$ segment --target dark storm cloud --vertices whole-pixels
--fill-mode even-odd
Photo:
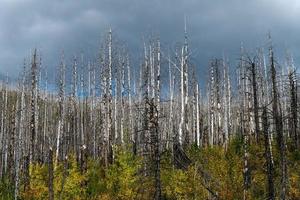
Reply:
[[[96,54],[102,35],[110,26],[120,39],[125,40],[134,55],[142,45],[142,37],[152,32],[160,35],[164,47],[174,46],[175,42],[183,40],[184,17],[186,14],[191,46],[195,63],[199,66],[199,70],[205,71],[209,59],[215,56],[220,57],[224,52],[229,55],[231,60],[237,59],[240,44],[243,40],[246,47],[254,49],[264,43],[267,31],[271,31],[277,48],[290,48],[297,62],[300,57],[300,29],[298,20],[300,19],[300,2],[296,0],[253,0],[249,1],[241,0],[138,0],[81,0],[0,0],[0,73],[8,73],[14,77],[21,66],[24,58],[30,53],[30,49],[37,47],[42,51],[44,64],[51,68],[55,68],[58,63],[59,55],[63,48],[68,56],[84,51],[88,55]]]

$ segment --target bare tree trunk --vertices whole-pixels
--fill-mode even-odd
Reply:
[[[122,145],[124,142],[124,126],[125,104],[125,59],[124,57],[122,62],[121,79],[121,101],[121,115],[120,132],[120,141]],[[127,130],[130,130],[130,124],[128,124],[129,129]]]
[[[128,131],[130,138],[132,142],[135,142],[135,140],[133,128],[132,117],[133,119],[132,112],[132,97],[131,80],[131,73],[129,59],[128,54],[126,57],[127,73],[127,78],[128,94],[128,100],[129,108],[128,123],[129,121]]]
[[[17,200],[19,196],[19,190],[20,176],[19,172],[20,168],[20,160],[22,148],[22,134],[24,134],[24,128],[25,130],[24,123],[24,119],[25,101],[25,63],[24,66],[23,77],[21,85],[22,89],[21,90],[20,103],[19,110],[20,108],[19,114],[18,127],[19,127],[18,131],[18,135],[16,141],[16,145],[15,150],[16,148],[15,155],[15,184],[14,199]]]
[[[77,161],[78,160],[79,154],[77,150],[78,132],[78,124],[79,126],[78,119],[78,114],[77,109],[78,111],[77,104],[77,87],[78,81],[77,68],[77,59],[78,58],[74,57],[72,69],[72,81],[71,92],[72,110],[72,133],[73,137],[72,140],[73,150],[76,156]]]
[[[5,83],[4,91],[2,91],[3,98],[4,102],[2,113],[1,133],[0,137],[1,141],[1,148],[0,169],[0,176],[1,178],[5,175],[6,163],[7,147],[6,149],[7,137],[7,126],[8,112],[7,114],[8,106],[8,78],[7,76]]]
[[[41,147],[41,151],[44,152],[46,151],[46,145],[47,147],[46,141],[49,141],[45,138],[49,138],[48,131],[48,87],[47,72],[46,75],[45,85],[44,100],[44,105],[43,126],[43,134]],[[45,159],[43,155],[42,159],[43,163],[45,160],[43,159]],[[49,143],[48,144],[49,146]]]
[[[91,106],[91,110],[90,119],[92,128],[93,142],[93,151],[92,149],[93,154],[93,158],[96,159],[97,140],[96,133],[96,105],[95,107],[96,101],[96,70],[94,65],[93,67],[92,85],[92,89]]]
[[[262,117],[264,137],[265,151],[265,157],[267,165],[267,177],[268,183],[267,187],[268,195],[268,200],[274,200],[275,198],[274,179],[274,167],[271,149],[271,141],[269,135],[269,126],[266,107],[264,107]]]
[[[171,63],[170,56],[169,57],[169,93],[170,97],[169,118],[169,131],[167,131],[166,142],[166,148],[169,149],[169,144],[172,137],[173,140],[173,119],[173,105],[174,87],[174,83],[173,79],[174,77],[172,73],[171,67]]]
[[[199,106],[200,106],[199,103],[199,85],[197,82],[196,87],[196,136],[197,146],[199,147],[201,146],[200,137],[200,122],[199,113],[200,115]]]
[[[119,96],[118,96],[119,94],[118,90],[119,84],[117,79],[115,79],[114,82],[115,82],[114,93],[115,94],[114,97],[114,109],[113,107],[114,112],[113,117],[114,115],[114,137],[113,137],[115,142],[113,143],[116,143],[117,142],[119,138],[118,129],[118,115],[119,117],[118,110],[118,104]]]
[[[209,88],[209,92],[208,96],[209,100],[208,102],[209,102],[208,110],[209,116],[209,135],[208,137],[209,145],[213,145],[214,144],[215,126],[215,111],[214,113],[215,107],[215,100],[216,102],[214,88],[215,83],[214,66],[213,62],[211,62],[210,77]]]
[[[249,197],[248,191],[250,186],[250,179],[249,162],[249,154],[248,150],[249,142],[249,134],[248,132],[249,130],[250,129],[245,127],[243,134],[244,136],[243,140],[244,156],[244,167],[243,171],[244,175],[244,200],[248,199]]]
[[[159,200],[162,198],[161,195],[161,187],[160,168],[160,149],[159,151],[160,146],[159,131],[158,117],[159,113],[158,112],[157,105],[155,105],[155,99],[152,98],[150,102],[150,106],[149,116],[150,118],[149,123],[150,121],[151,139],[152,139],[151,143],[153,146],[154,167],[155,185],[155,200]]]
[[[230,112],[231,114],[231,93],[229,72],[229,68],[224,57],[223,61],[224,73],[224,81],[223,79],[224,85],[223,91],[224,93],[223,103],[224,105],[224,132],[225,137],[224,138],[224,143],[226,149],[229,141],[229,137],[231,133],[231,120],[230,122],[231,117]]]
[[[49,200],[54,200],[54,186],[53,184],[54,180],[54,176],[53,159],[53,151],[51,147],[49,148],[48,163],[48,188],[49,196]]]
[[[107,104],[108,110],[108,119],[107,123],[108,131],[107,136],[108,138],[107,145],[106,149],[109,163],[113,162],[111,161],[113,160],[109,159],[113,157],[113,153],[111,150],[112,141],[113,137],[112,132],[112,31],[110,28],[109,33],[109,39],[108,50],[109,52],[108,59],[109,64],[108,65],[108,106]]]
[[[59,88],[59,92],[58,96],[59,100],[59,111],[58,109],[59,118],[57,131],[56,150],[56,160],[55,158],[56,163],[58,162],[59,158],[60,151],[62,151],[60,148],[61,144],[61,140],[64,129],[64,109],[65,89],[65,70],[64,55],[62,55],[60,69]],[[63,153],[62,155],[62,159],[64,157]]]
[[[259,105],[257,91],[257,82],[256,67],[254,61],[251,63],[251,67],[252,83],[253,101],[254,116],[255,128],[255,133],[256,141],[258,144],[260,135],[259,132],[260,132],[259,127],[259,115],[258,113]]]
[[[273,105],[272,103],[273,115],[275,124],[275,128],[277,135],[277,144],[279,149],[280,159],[280,174],[281,178],[280,183],[280,198],[281,200],[285,200],[287,197],[287,183],[288,179],[287,174],[287,169],[286,152],[285,141],[283,134],[283,125],[281,111],[277,109],[281,108],[280,107],[280,104],[278,96],[277,84],[276,79],[276,71],[275,67],[273,51],[272,47],[270,47],[270,52],[271,72],[272,87],[273,99]]]
[[[297,89],[296,80],[295,82],[296,76],[293,74],[297,72],[295,70],[291,71],[291,68],[288,75],[290,91],[290,108],[292,116],[291,125],[292,132],[294,139],[294,144],[297,149],[298,149],[300,144],[299,145],[298,127],[298,114],[297,95]]]
[[[184,119],[185,113],[185,109],[184,100],[185,102],[184,86],[185,82],[184,81],[184,67],[183,56],[181,62],[180,78],[181,82],[180,86],[181,92],[181,110],[180,117],[179,132],[178,141],[179,139],[179,144],[182,145],[183,141],[184,130],[184,126],[185,118]]]
[[[36,121],[37,115],[36,117],[37,111],[37,51],[35,48],[32,60],[31,69],[31,111],[30,128],[31,136],[30,157],[30,161],[34,161],[35,157],[35,144],[37,127],[36,126]]]

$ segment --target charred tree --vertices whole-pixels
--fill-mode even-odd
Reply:
[[[285,141],[283,133],[283,129],[282,114],[281,115],[279,96],[277,86],[277,81],[274,55],[272,45],[269,49],[270,63],[271,76],[272,88],[273,101],[272,108],[274,121],[275,125],[275,129],[277,136],[277,143],[279,151],[280,161],[280,192],[280,199],[284,200],[287,199],[287,183],[288,179],[287,174],[287,169],[286,152]]]
[[[264,138],[265,156],[266,163],[267,169],[267,190],[268,194],[267,199],[270,200],[274,200],[275,198],[274,178],[274,165],[272,156],[271,141],[269,134],[269,125],[267,112],[267,108],[265,107],[263,108],[262,119],[263,128]]]

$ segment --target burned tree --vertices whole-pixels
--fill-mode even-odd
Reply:
[[[275,61],[274,54],[272,46],[271,45],[269,49],[270,67],[271,72],[272,92],[272,97],[273,101],[272,105],[273,117],[275,125],[275,129],[277,136],[277,143],[279,151],[280,157],[280,174],[281,178],[280,183],[280,199],[286,200],[287,196],[287,186],[288,182],[287,171],[286,150],[285,141],[283,133],[282,111],[280,109],[281,105],[280,107],[279,95],[277,87],[277,77],[275,65]]]

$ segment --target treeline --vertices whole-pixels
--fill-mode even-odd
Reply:
[[[200,69],[192,61],[188,35],[186,31],[183,44],[175,48],[172,54],[162,50],[159,38],[153,38],[144,43],[143,58],[139,66],[132,66],[128,49],[114,38],[110,29],[104,39],[97,59],[85,62],[81,56],[74,56],[71,63],[67,63],[63,52],[60,59],[59,69],[56,74],[57,91],[49,90],[47,70],[43,67],[41,54],[35,49],[30,59],[24,61],[24,68],[17,87],[13,88],[6,82],[2,83],[0,94],[1,109],[0,118],[0,160],[1,194],[4,199],[144,199],[295,199],[300,198],[299,144],[298,77],[291,54],[287,53],[286,58],[282,64],[276,59],[270,35],[267,46],[261,47],[249,54],[242,46],[238,67],[230,68],[227,58],[211,59],[207,87],[198,86],[205,80],[199,80],[197,75]]]

